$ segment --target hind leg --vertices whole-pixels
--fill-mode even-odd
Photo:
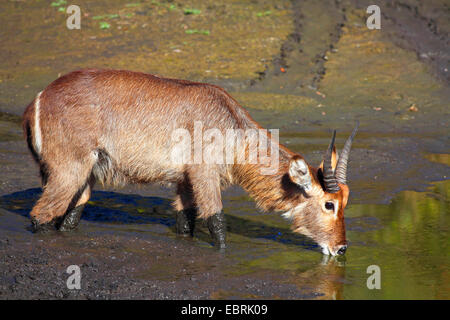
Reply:
[[[85,205],[81,205],[74,207],[76,208],[70,209],[67,212],[64,216],[61,221],[58,221],[55,226],[57,230],[62,231],[71,231],[77,228],[81,219],[82,213],[84,209]]]
[[[84,196],[88,178],[92,168],[92,164],[87,161],[79,162],[67,160],[63,165],[49,165],[45,181],[46,183],[43,188],[43,193],[32,210],[30,214],[34,231],[46,231],[59,226],[59,222],[68,210],[75,208],[79,201]]]
[[[70,231],[76,229],[79,224],[85,205],[90,198],[92,189],[95,182],[92,176],[90,180],[86,185],[83,190],[74,208],[69,208],[68,210],[61,220],[56,224],[56,228],[60,231]]]
[[[192,187],[187,176],[183,182],[178,183],[177,188],[177,195],[174,204],[176,211],[176,230],[177,234],[185,236],[193,236],[197,211],[193,200]]]

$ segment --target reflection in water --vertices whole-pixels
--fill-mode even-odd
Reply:
[[[345,257],[332,257],[323,255],[321,262],[314,267],[297,275],[294,279],[294,283],[300,288],[304,288],[306,286],[311,287],[318,299],[326,299],[339,300],[343,298],[343,291],[345,279]]]
[[[347,236],[350,244],[345,260],[324,258],[321,263],[317,263],[318,253],[307,250],[303,247],[274,242],[254,242],[245,249],[245,255],[240,256],[239,267],[233,274],[278,274],[287,277],[287,282],[296,284],[299,290],[306,290],[305,298],[336,299],[450,299],[449,247],[450,233],[449,198],[450,180],[434,183],[427,193],[407,191],[402,192],[388,205],[351,205],[346,211]],[[370,265],[378,265],[381,270],[381,290],[369,290],[366,285],[368,276],[367,269]],[[243,247],[246,239],[237,239]],[[270,225],[270,218],[264,221]]]
[[[421,193],[409,191],[400,193],[389,205],[354,205],[345,212],[349,217],[366,216],[377,217],[382,227],[374,230],[365,232],[351,231],[351,225],[348,234],[352,250],[349,249],[347,269],[352,268],[348,273],[352,275],[351,280],[359,285],[346,285],[344,298],[382,298],[393,299],[397,298],[440,299],[450,297],[449,282],[449,272],[450,260],[448,254],[449,250],[450,232],[449,198],[450,180],[434,183],[427,193]],[[365,283],[367,276],[364,269],[373,264],[380,266],[382,277],[382,290],[366,290]]]

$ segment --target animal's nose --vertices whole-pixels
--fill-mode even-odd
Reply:
[[[347,247],[347,245],[343,245],[338,249],[337,253],[338,255],[342,255],[345,254]]]

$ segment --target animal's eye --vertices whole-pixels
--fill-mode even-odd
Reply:
[[[334,203],[332,202],[326,202],[325,204],[325,208],[328,210],[330,210],[334,211]]]

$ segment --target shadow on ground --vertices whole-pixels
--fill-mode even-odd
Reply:
[[[133,195],[107,191],[94,191],[91,199],[86,206],[83,213],[82,220],[97,223],[109,223],[117,225],[140,224],[146,224],[161,225],[167,227],[175,234],[175,213],[171,206],[171,200],[159,197],[146,197],[138,195]],[[264,239],[290,245],[298,246],[315,251],[319,250],[317,244],[305,237],[293,233],[287,228],[283,228],[270,226],[260,221],[253,221],[233,215],[227,214],[227,232],[254,239]],[[41,194],[41,188],[32,188],[5,195],[0,197],[0,207],[11,212],[18,214],[24,217],[29,217],[29,213]],[[201,221],[197,221],[197,225],[195,237],[202,241],[209,242],[211,241],[206,229],[202,225]]]

